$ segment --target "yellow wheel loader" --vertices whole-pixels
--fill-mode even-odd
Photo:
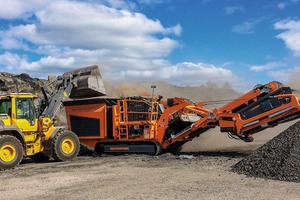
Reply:
[[[71,97],[76,98],[100,96],[105,94],[105,93],[98,66],[92,66],[67,72],[60,76],[54,81],[56,84],[55,91],[50,93],[47,86],[42,88],[44,99],[38,99],[36,95],[25,93],[13,93],[0,96],[0,170],[10,169],[16,167],[22,160],[24,156],[29,157],[35,161],[46,161],[52,158],[57,161],[67,161],[76,157],[79,151],[80,145],[78,138],[75,133],[66,129],[64,126],[56,126],[56,114],[61,107],[63,101]]]

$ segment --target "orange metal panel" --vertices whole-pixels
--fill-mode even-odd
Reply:
[[[100,103],[102,104],[97,104],[77,105],[70,105],[65,107],[66,111],[67,117],[68,128],[72,130],[70,119],[70,116],[74,116],[83,117],[89,118],[100,119],[100,126],[99,135],[99,139],[103,139],[106,138],[106,119],[106,104]],[[81,139],[81,137],[78,138]]]

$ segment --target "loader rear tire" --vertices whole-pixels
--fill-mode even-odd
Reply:
[[[31,156],[30,157],[33,161],[38,162],[45,162],[49,160],[50,158],[50,156],[43,154],[45,153],[40,152]]]
[[[52,158],[57,161],[66,161],[74,159],[78,154],[80,149],[80,143],[78,138],[76,134],[71,131],[64,130],[57,133],[52,142],[52,148],[53,152],[52,154]]]
[[[12,169],[13,168],[19,165],[19,164],[23,158],[23,148],[21,143],[16,137],[9,135],[4,135],[0,136],[0,170]]]

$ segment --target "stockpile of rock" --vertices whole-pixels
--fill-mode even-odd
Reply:
[[[19,75],[16,75],[9,73],[4,72],[0,72],[0,94],[11,93],[17,93],[21,92],[30,93],[41,95],[41,87],[45,86],[45,85],[49,84],[49,81],[47,80],[40,79],[36,78],[32,78],[27,74],[23,73]]]
[[[300,121],[299,121],[284,131],[257,150],[244,159],[237,163],[233,168],[234,172],[240,173],[255,177],[265,178],[285,181],[289,181],[300,182]]]

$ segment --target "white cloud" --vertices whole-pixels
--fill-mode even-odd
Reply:
[[[50,0],[28,0],[24,1],[20,0],[1,0],[0,13],[0,18],[5,19],[10,19],[21,18],[32,12],[44,7],[52,1]]]
[[[179,63],[170,67],[164,68],[159,75],[161,78],[175,82],[180,85],[187,85],[194,86],[204,84],[209,80],[213,81],[217,83],[224,83],[227,81],[232,83],[237,80],[237,79],[233,73],[229,70],[209,64],[200,63],[182,62],[184,63]]]
[[[231,30],[236,33],[241,34],[251,34],[255,32],[255,28],[263,19],[264,18],[259,18],[261,19],[249,20],[244,22],[244,23],[233,26]]]
[[[43,67],[49,67],[51,62],[54,66],[61,65],[63,70],[66,64],[61,62],[67,61],[70,65],[82,66],[96,64],[107,66],[107,71],[127,69],[136,69],[143,70],[151,68],[155,69],[161,66],[152,61],[161,60],[179,45],[176,40],[167,36],[172,35],[180,36],[182,29],[179,24],[171,27],[165,27],[157,20],[152,20],[140,13],[131,12],[126,10],[121,10],[101,5],[82,2],[54,1],[46,7],[36,12],[37,22],[33,23],[14,26],[0,32],[0,45],[2,49],[11,50],[26,50],[29,54],[33,52],[42,56],[41,60],[30,61],[35,64],[30,64],[29,58],[26,65],[22,65],[23,69],[34,71],[40,70]],[[60,62],[54,62],[56,57]]]
[[[281,2],[279,3],[278,3],[277,7],[280,9],[284,9],[288,4],[288,2]]]
[[[292,51],[295,56],[300,56],[300,20],[296,21],[297,20],[284,20],[275,23],[275,29],[279,30],[283,30],[285,31],[277,35],[277,39],[278,38],[282,39],[287,47],[288,48]]]
[[[27,24],[29,25],[23,25],[13,26],[9,28],[9,30],[4,31],[0,31],[0,47],[3,49],[19,49],[28,50],[29,48],[27,44],[23,39],[27,37],[34,37],[35,35],[36,29],[35,25],[31,24]]]
[[[23,60],[24,62],[24,58],[22,58],[17,54],[13,54],[8,52],[4,52],[6,53],[0,54],[0,67],[1,65],[6,66],[6,69],[11,71],[12,72],[17,71],[18,67],[22,62]]]
[[[17,18],[30,11],[36,17],[30,22],[8,27],[0,32],[0,47],[6,52],[0,55],[0,67],[11,73],[28,73],[32,76],[45,78],[49,74],[60,74],[74,68],[92,65],[99,65],[104,78],[110,80],[166,80],[178,85],[189,85],[194,86],[204,84],[210,80],[221,84],[227,81],[231,83],[237,80],[231,71],[224,68],[208,64],[183,62],[173,65],[166,58],[179,44],[174,38],[181,35],[182,29],[180,24],[168,27],[163,26],[159,20],[150,19],[142,13],[134,12],[129,9],[123,9],[128,5],[122,5],[122,1],[104,0],[102,5],[91,0],[86,2],[80,1],[53,0],[48,2],[47,6],[32,7],[19,12],[13,16]],[[106,6],[115,3],[114,7]]]
[[[240,34],[250,34],[254,32],[254,30],[255,24],[252,22],[246,21],[248,22],[245,22],[241,24],[237,25],[232,28],[232,31]]]
[[[0,39],[0,47],[4,49],[28,49],[28,46],[23,42],[19,40],[17,40],[13,38],[8,36],[9,37],[3,37],[3,34],[1,39],[1,36]],[[1,35],[1,30],[0,33]]]
[[[244,7],[242,6],[227,6],[229,7],[225,7],[225,13],[228,15],[234,14],[236,12],[240,11],[244,11]]]
[[[119,9],[134,10],[137,8],[136,4],[132,2],[127,0],[128,1],[120,0],[102,0],[103,4],[105,4],[111,7]],[[98,3],[100,2],[96,0],[92,0],[93,3]]]
[[[101,63],[99,66],[101,70],[104,79],[113,81],[126,80],[149,80],[147,81],[164,80],[177,85],[188,86],[197,86],[205,84],[209,81],[222,85],[226,82],[228,82],[235,86],[237,85],[238,79],[231,71],[221,67],[217,67],[209,64],[185,62],[172,65],[166,60],[162,59],[144,60],[137,60],[126,58],[113,57],[112,52],[105,50],[88,50],[79,49],[75,50],[64,50],[58,53],[58,50],[54,50],[55,54],[43,57],[39,60],[30,63],[26,57],[22,57],[16,54],[6,53],[0,55],[0,66],[3,65],[7,66],[7,70],[13,73],[16,71],[29,73],[32,77],[39,77],[46,78],[48,74],[60,74],[74,68]]]
[[[99,49],[104,48],[114,49],[119,52],[122,51],[135,56],[144,57],[145,54],[148,57],[167,56],[178,44],[176,41],[166,36],[172,34],[179,36],[182,30],[179,24],[172,27],[165,28],[158,20],[152,20],[140,13],[135,13],[124,10],[118,10],[101,5],[96,5],[79,2],[58,1],[51,4],[46,8],[37,12],[38,23],[15,26],[4,32],[2,36],[2,41],[9,39],[22,41],[26,40],[37,45],[54,45],[63,47],[67,46],[73,48]],[[2,47],[10,48],[12,46],[7,46],[2,42]]]
[[[292,67],[294,68],[289,68],[277,70],[268,72],[268,74],[269,76],[275,78],[273,79],[284,83],[288,83],[291,79],[291,77],[296,77],[293,75],[299,75],[300,71],[300,67]],[[298,84],[297,87],[298,88],[299,88]]]
[[[251,66],[250,69],[251,71],[256,72],[270,71],[269,70],[285,65],[283,63],[277,62],[270,62],[264,65],[259,65]]]
[[[256,73],[260,73],[267,76],[271,78],[273,78],[273,80],[279,81],[285,83],[289,82],[290,79],[296,75],[298,76],[300,71],[300,67],[296,59],[294,62],[293,59],[290,58],[285,60],[281,62],[270,62],[263,65],[259,65],[253,66],[250,68],[250,70]]]
[[[120,76],[124,79],[129,80],[146,80],[150,81],[159,80],[163,80],[167,81],[176,85],[185,86],[194,86],[205,85],[208,81],[212,81],[218,85],[222,85],[227,82],[234,86],[238,86],[239,80],[231,71],[223,68],[208,64],[200,63],[184,62],[176,64],[171,66],[164,61],[158,61],[162,66],[158,69],[150,69],[142,71],[136,70],[126,70],[121,73],[114,72],[106,74],[110,81],[115,79],[112,77]]]
[[[54,66],[60,66],[59,68],[65,67],[66,68],[73,65],[75,59],[71,57],[65,58],[58,58],[50,56],[44,57],[37,61],[32,62],[28,62],[28,58],[25,56],[20,56],[20,55],[7,52],[0,54],[0,66],[6,66],[6,69],[12,73],[14,73],[17,71],[30,73],[33,75],[39,75],[39,77],[41,77],[45,78],[46,77],[48,73],[52,73],[55,71],[53,67]]]
[[[294,4],[298,2],[300,0],[290,0],[288,1],[284,1],[277,4],[277,8],[281,10],[285,9],[286,7],[291,6],[294,2]]]
[[[131,80],[147,80],[151,81],[158,80],[163,80],[168,81],[176,85],[187,86],[197,86],[205,84],[209,81],[213,81],[213,82],[221,85],[226,82],[230,82],[233,86],[238,82],[238,78],[229,70],[209,64],[188,62],[178,63],[174,65],[169,65],[171,64],[164,60],[157,60],[150,63],[153,65],[160,66],[156,68],[149,68],[144,70],[140,70],[132,68],[123,70],[122,73],[115,71],[111,71],[107,73],[106,70],[102,70],[104,77],[109,78],[109,80],[120,80],[119,77],[122,77],[122,79]]]
[[[141,4],[153,5],[154,4],[160,4],[164,2],[168,2],[171,0],[139,0],[138,2]]]

